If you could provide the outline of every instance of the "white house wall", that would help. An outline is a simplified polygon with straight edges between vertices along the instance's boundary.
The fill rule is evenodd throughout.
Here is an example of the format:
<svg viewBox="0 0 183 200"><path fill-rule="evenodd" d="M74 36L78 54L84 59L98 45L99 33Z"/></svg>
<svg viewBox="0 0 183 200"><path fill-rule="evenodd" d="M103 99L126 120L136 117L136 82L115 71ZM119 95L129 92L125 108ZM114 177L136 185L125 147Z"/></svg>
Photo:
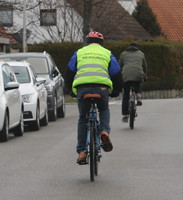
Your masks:
<svg viewBox="0 0 183 200"><path fill-rule="evenodd" d="M31 32L30 36L28 39L27 43L38 43L48 41L56 42L67 41L81 41L82 39L82 17L71 8L70 7L66 0L45 0L41 2L44 2L40 4L38 0L27 0L26 9L26 29L29 29ZM7 29L10 33L15 33L21 30L23 27L23 0L8 0L8 2L16 3L16 7L21 8L22 10L14 9L13 18L13 27ZM40 26L40 9L57 9L57 26ZM35 8L33 9L29 9L33 7Z"/></svg>

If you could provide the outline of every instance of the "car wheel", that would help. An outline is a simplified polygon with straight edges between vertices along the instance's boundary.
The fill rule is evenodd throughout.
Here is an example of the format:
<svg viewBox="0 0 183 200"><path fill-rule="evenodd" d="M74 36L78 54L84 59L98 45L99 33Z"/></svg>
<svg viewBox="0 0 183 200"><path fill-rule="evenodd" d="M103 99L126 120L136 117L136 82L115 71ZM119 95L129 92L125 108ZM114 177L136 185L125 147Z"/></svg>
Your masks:
<svg viewBox="0 0 183 200"><path fill-rule="evenodd" d="M42 120L41 118L41 126L47 126L48 124L48 112L46 108L45 114L43 118Z"/></svg>
<svg viewBox="0 0 183 200"><path fill-rule="evenodd" d="M9 126L9 120L8 115L6 112L3 126L3 128L0 132L0 142L4 142L8 141Z"/></svg>
<svg viewBox="0 0 183 200"><path fill-rule="evenodd" d="M21 113L19 125L15 128L13 132L14 136L22 136L24 133L24 124L23 113L23 109Z"/></svg>
<svg viewBox="0 0 183 200"><path fill-rule="evenodd" d="M64 96L63 95L63 100L62 104L57 110L57 114L58 118L64 118L65 116L66 111L65 100Z"/></svg>
<svg viewBox="0 0 183 200"><path fill-rule="evenodd" d="M32 127L31 128L32 130L37 131L40 129L40 112L39 105L37 105L36 114L36 120L31 123Z"/></svg>
<svg viewBox="0 0 183 200"><path fill-rule="evenodd" d="M49 120L52 121L56 121L57 119L57 100L56 95L53 100L53 109L49 114Z"/></svg>

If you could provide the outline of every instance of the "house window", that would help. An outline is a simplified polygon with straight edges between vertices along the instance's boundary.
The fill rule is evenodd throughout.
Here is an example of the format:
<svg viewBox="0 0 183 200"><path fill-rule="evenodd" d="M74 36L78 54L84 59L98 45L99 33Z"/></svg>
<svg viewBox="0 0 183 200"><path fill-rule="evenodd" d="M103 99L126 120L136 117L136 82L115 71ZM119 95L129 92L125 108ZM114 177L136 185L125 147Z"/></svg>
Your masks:
<svg viewBox="0 0 183 200"><path fill-rule="evenodd" d="M13 6L11 5L0 5L0 26L12 27L13 25Z"/></svg>
<svg viewBox="0 0 183 200"><path fill-rule="evenodd" d="M41 9L40 12L40 26L56 26L56 9Z"/></svg>

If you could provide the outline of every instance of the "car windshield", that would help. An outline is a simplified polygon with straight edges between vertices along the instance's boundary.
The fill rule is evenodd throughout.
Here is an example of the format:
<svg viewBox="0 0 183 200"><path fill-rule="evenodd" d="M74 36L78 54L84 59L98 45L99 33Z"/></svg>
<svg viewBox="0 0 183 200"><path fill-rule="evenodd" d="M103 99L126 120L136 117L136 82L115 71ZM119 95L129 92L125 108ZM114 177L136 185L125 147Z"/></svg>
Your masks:
<svg viewBox="0 0 183 200"><path fill-rule="evenodd" d="M46 58L39 58L41 57L37 58L34 58L30 57L32 58L27 58L27 62L29 62L32 66L36 74L47 74L49 71L47 62Z"/></svg>
<svg viewBox="0 0 183 200"><path fill-rule="evenodd" d="M0 60L9 61L25 61L29 62L32 66L32 69L33 67L35 73L38 74L48 74L49 72L47 61L47 59L42 57L21 57L15 56L17 57L12 57L0 58Z"/></svg>
<svg viewBox="0 0 183 200"><path fill-rule="evenodd" d="M30 83L30 75L28 70L27 67L19 66L14 66L12 67L14 71L16 76L19 83Z"/></svg>

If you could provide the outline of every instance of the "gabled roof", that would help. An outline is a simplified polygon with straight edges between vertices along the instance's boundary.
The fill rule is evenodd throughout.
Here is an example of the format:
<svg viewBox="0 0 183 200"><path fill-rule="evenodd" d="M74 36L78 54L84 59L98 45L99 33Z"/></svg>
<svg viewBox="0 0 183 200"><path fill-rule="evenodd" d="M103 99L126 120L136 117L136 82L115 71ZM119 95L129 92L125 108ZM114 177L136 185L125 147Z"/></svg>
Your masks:
<svg viewBox="0 0 183 200"><path fill-rule="evenodd" d="M152 38L148 32L126 11L125 10L118 2L118 0L92 0L92 6L91 23L91 27L94 31L98 31L102 33L104 35L106 39L111 40L121 40L131 36L133 39L140 40L152 40ZM83 11L83 1L81 0L67 0L70 4L82 17L84 16Z"/></svg>
<svg viewBox="0 0 183 200"><path fill-rule="evenodd" d="M8 34L6 30L2 27L0 27L0 37L2 38L6 38L10 40L10 43L16 43L16 41L12 36Z"/></svg>
<svg viewBox="0 0 183 200"><path fill-rule="evenodd" d="M167 38L167 39L172 40L183 40L183 0L148 0L149 5L153 11L157 18L157 20L162 30Z"/></svg>

